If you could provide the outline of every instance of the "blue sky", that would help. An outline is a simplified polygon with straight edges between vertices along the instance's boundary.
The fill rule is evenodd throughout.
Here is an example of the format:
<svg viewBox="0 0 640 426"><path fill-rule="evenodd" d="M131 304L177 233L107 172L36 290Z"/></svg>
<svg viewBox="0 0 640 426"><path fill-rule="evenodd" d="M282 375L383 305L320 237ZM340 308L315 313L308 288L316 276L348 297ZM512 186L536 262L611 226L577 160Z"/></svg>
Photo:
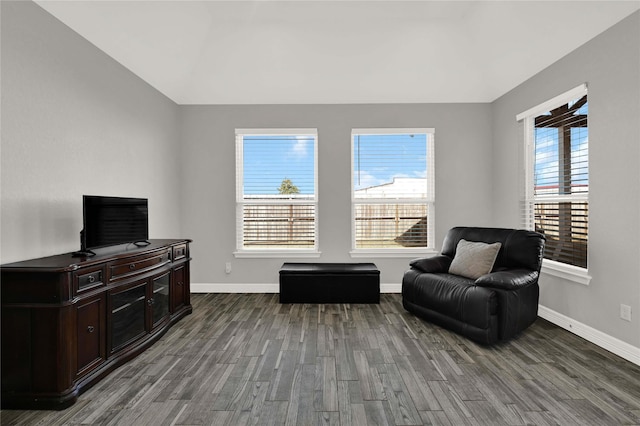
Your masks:
<svg viewBox="0 0 640 426"><path fill-rule="evenodd" d="M354 166L354 186L355 190L392 182L395 177L426 178L426 165L427 145L426 134L418 134L414 135L402 134L397 135L387 134L383 135L354 135Z"/></svg>
<svg viewBox="0 0 640 426"><path fill-rule="evenodd" d="M244 136L243 148L244 195L276 195L283 179L290 179L299 189L301 194L314 194L314 158L315 154L313 136ZM426 153L427 147L425 134L411 135L364 135L356 136L354 147L354 189L359 189L392 182L394 177L417 177L424 178L426 174Z"/></svg>
<svg viewBox="0 0 640 426"><path fill-rule="evenodd" d="M558 132L556 128L535 128L535 187L553 186L558 187L559 179ZM572 185L588 185L588 127L577 128L571 128L571 151ZM588 114L588 102L578 110L575 114Z"/></svg>
<svg viewBox="0 0 640 426"><path fill-rule="evenodd" d="M314 194L314 138L310 136L245 136L243 144L244 195L273 195L278 194L278 189L284 179L290 179L298 188L301 194Z"/></svg>

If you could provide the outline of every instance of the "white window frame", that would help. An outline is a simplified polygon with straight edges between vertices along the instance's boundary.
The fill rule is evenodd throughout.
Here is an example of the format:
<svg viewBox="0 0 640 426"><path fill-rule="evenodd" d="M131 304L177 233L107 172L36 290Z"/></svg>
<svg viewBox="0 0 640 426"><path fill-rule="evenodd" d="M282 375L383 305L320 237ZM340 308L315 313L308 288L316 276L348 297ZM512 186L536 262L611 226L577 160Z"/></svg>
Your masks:
<svg viewBox="0 0 640 426"><path fill-rule="evenodd" d="M530 230L534 230L534 202L539 201L555 202L570 201L576 202L583 201L589 202L589 194L577 193L566 196L560 195L544 195L534 196L535 138L534 121L535 117L583 96L587 94L587 84L581 85L521 113L516 116L516 121L522 121L524 126L524 155L525 169L523 211L523 226ZM591 278L588 268L584 268L544 258L542 264L542 272L574 282L589 286Z"/></svg>
<svg viewBox="0 0 640 426"><path fill-rule="evenodd" d="M285 257L294 258L319 257L321 254L319 250L318 215L319 198L318 193L318 133L316 128L290 128L268 129L253 129L239 128L235 130L236 148L236 250L233 254L237 258L278 258ZM244 200L243 187L244 174L243 165L243 145L245 136L311 136L315 138L314 149L314 200L275 200L269 201L261 200L254 202ZM314 248L246 248L243 243L244 227L243 207L248 204L315 204L314 231Z"/></svg>
<svg viewBox="0 0 640 426"><path fill-rule="evenodd" d="M359 128L351 131L351 159L350 163L351 175L351 247L350 256L354 258L377 257L411 257L436 254L439 252L435 249L435 165L434 150L435 128ZM395 200L385 199L368 199L367 202L385 204L394 204L405 203L409 204L426 203L428 212L427 229L427 247L370 248L356 248L356 211L355 206L363 200L355 198L354 175L355 139L356 135L387 135L389 134L427 134L427 148L427 198Z"/></svg>

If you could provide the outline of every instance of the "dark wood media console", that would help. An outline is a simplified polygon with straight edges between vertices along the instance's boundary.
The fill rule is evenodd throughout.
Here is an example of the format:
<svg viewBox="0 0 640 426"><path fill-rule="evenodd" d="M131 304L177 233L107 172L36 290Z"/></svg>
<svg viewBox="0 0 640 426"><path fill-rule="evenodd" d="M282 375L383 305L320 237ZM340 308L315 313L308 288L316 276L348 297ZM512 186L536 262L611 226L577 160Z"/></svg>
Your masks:
<svg viewBox="0 0 640 426"><path fill-rule="evenodd" d="M1 265L2 326L1 335L2 358L1 369L2 408L62 409L72 405L80 394L123 363L136 356L154 343L176 322L191 312L189 270L189 239L174 240L151 240L151 244L145 247L130 245L103 249L94 257L80 258L72 257L72 253Z"/></svg>

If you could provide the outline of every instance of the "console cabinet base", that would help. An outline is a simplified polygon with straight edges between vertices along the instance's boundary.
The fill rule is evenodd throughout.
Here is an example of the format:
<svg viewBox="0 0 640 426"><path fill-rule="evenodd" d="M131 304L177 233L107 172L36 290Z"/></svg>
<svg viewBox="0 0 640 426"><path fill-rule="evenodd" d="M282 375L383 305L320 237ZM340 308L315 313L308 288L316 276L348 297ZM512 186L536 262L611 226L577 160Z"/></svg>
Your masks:
<svg viewBox="0 0 640 426"><path fill-rule="evenodd" d="M189 297L189 240L151 240L151 244L143 248L132 246L108 249L92 258L72 258L71 253L9 264L1 266L2 327L1 343L2 409L63 409L72 405L82 393L118 367L138 355L153 344L174 324L192 312Z"/></svg>

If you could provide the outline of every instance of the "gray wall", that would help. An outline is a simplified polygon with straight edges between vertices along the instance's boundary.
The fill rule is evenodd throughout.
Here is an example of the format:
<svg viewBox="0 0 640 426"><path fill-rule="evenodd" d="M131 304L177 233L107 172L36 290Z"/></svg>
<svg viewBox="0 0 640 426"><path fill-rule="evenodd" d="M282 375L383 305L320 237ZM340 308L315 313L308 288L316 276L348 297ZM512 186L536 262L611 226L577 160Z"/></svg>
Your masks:
<svg viewBox="0 0 640 426"><path fill-rule="evenodd" d="M593 277L589 287L546 275L541 278L541 305L635 346L640 347L640 169L640 12L637 12L592 40L500 98L493 103L494 155L493 198L495 223L507 226L520 225L519 204L521 190L523 163L523 132L521 124L514 119L517 114L583 83L588 82L589 109L590 189L589 274ZM620 303L631 305L633 314L631 323L621 320L619 316Z"/></svg>
<svg viewBox="0 0 640 426"><path fill-rule="evenodd" d="M192 283L277 283L279 266L290 259L235 259L232 254L236 248L235 229L235 128L318 128L319 223L320 262L350 261L351 239L350 180L351 128L410 127L435 127L436 219L436 243L439 248L447 230L456 224L489 225L492 219L491 197L492 193L491 110L489 104L406 104L402 105L279 105L257 106L181 106L183 133L183 198L185 205L184 233L194 238ZM398 284L411 256L403 258L361 259L356 261L375 261L381 271L381 282ZM224 264L232 261L232 274L224 274Z"/></svg>
<svg viewBox="0 0 640 426"><path fill-rule="evenodd" d="M89 194L148 197L150 205L150 235L155 238L180 236L179 204L175 201L179 190L178 106L172 102L32 2L3 2L1 6L1 59L2 63L1 92L2 127L1 132L1 263L80 249L79 232L82 227L82 194Z"/></svg>

